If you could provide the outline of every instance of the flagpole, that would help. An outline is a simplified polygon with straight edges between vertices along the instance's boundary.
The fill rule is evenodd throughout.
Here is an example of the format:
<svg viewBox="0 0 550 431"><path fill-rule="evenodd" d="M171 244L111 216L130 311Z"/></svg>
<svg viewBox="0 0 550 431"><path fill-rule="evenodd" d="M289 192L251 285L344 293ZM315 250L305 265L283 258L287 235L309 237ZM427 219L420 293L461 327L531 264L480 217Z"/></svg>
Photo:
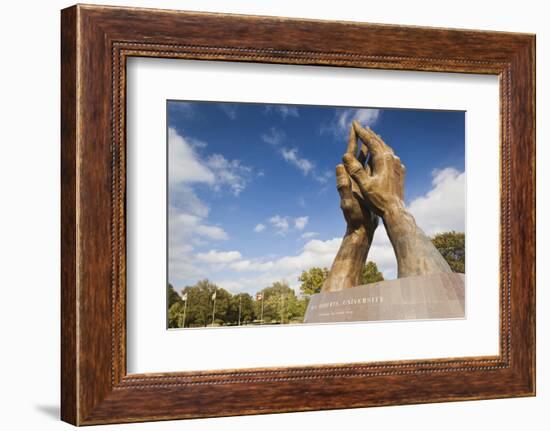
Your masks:
<svg viewBox="0 0 550 431"><path fill-rule="evenodd" d="M283 324L283 316L284 300L284 295L281 295L281 312L280 316L281 320L281 324Z"/></svg>
<svg viewBox="0 0 550 431"><path fill-rule="evenodd" d="M212 326L214 326L215 315L216 297L216 291L214 291L213 298L213 305L212 322Z"/></svg>
<svg viewBox="0 0 550 431"><path fill-rule="evenodd" d="M183 321L183 326L181 327L185 328L186 314L187 304L188 300L187 299L187 295L186 297L184 306Z"/></svg>
<svg viewBox="0 0 550 431"><path fill-rule="evenodd" d="M242 325L241 324L241 316L242 300L242 296L240 293L239 298L239 307L238 322L238 326Z"/></svg>
<svg viewBox="0 0 550 431"><path fill-rule="evenodd" d="M263 322L264 306L264 295L262 292L261 301L261 320L260 318L261 324L265 323Z"/></svg>

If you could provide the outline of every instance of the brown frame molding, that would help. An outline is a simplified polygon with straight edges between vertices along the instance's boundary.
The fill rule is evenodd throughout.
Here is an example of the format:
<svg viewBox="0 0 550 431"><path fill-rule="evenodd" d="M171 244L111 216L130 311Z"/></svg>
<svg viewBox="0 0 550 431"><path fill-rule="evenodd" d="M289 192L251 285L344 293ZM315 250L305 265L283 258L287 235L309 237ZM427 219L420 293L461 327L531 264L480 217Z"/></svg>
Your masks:
<svg viewBox="0 0 550 431"><path fill-rule="evenodd" d="M61 135L62 242L61 419L76 425L360 407L535 395L535 35L278 18L160 10L78 5L62 10L61 43L62 52ZM125 67L128 56L136 56L387 69L493 74L500 76L501 134L501 207L500 356L298 367L126 375L125 341L125 150Z"/></svg>

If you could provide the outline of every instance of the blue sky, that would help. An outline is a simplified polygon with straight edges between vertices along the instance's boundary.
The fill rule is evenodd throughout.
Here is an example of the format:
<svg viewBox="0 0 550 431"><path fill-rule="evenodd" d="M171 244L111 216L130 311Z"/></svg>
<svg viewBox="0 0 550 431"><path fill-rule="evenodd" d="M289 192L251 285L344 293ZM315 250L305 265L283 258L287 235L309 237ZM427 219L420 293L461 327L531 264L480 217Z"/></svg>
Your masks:
<svg viewBox="0 0 550 431"><path fill-rule="evenodd" d="M296 288L298 274L312 266L330 266L345 228L335 184L334 170L345 151L348 129L353 118L371 127L393 148L406 167L405 201L420 226L429 234L445 230L464 230L464 189L465 179L464 112L391 109L169 101L167 105L169 160L169 281L178 289L206 277L232 292L245 291L253 293L275 281L284 280ZM377 262L387 278L395 278L395 258L381 224L368 258Z"/></svg>

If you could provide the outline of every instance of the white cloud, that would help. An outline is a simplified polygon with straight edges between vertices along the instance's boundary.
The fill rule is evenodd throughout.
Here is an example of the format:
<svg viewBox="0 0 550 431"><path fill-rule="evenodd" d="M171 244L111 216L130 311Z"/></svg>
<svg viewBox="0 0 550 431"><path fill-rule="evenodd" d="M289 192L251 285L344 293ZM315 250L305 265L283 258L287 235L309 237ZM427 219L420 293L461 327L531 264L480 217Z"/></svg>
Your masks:
<svg viewBox="0 0 550 431"><path fill-rule="evenodd" d="M301 253L293 256L287 256L280 258L273 262L273 268L291 274L296 274L296 278L302 271L314 266L330 266L341 244L341 238L335 238L327 241L315 240L311 240L305 244ZM260 266L258 270L263 270L264 267Z"/></svg>
<svg viewBox="0 0 550 431"><path fill-rule="evenodd" d="M284 234L288 231L289 227L289 224L288 217L282 217L278 215L275 215L268 220L273 226L273 227L277 229L277 233L280 234Z"/></svg>
<svg viewBox="0 0 550 431"><path fill-rule="evenodd" d="M338 119L338 124L341 129L345 130L349 130L350 125L352 120L357 120L361 125L366 126L371 126L376 123L378 119L380 111L377 109L350 109L342 112Z"/></svg>
<svg viewBox="0 0 550 431"><path fill-rule="evenodd" d="M234 104L224 103L218 104L220 108L229 118L233 120L236 119L237 115L237 106Z"/></svg>
<svg viewBox="0 0 550 431"><path fill-rule="evenodd" d="M306 270L314 266L330 266L339 248L341 242L341 238L335 238L327 241L311 240L305 244L300 253L295 255L282 257L278 259L265 261L245 259L229 263L229 267L239 273L248 273L246 275L229 278L221 278L212 277L212 280L221 287L226 288L232 291L242 291L255 292L264 287L268 286L275 281L287 281L291 287L297 289L299 285L298 278L302 271Z"/></svg>
<svg viewBox="0 0 550 431"><path fill-rule="evenodd" d="M362 125L372 127L378 120L380 113L380 109L366 108L349 108L347 109L339 110L330 124L326 125L321 128L321 133L326 132L333 133L336 137L340 138L348 134L353 120L357 120Z"/></svg>
<svg viewBox="0 0 550 431"><path fill-rule="evenodd" d="M169 211L169 232L168 236L169 258L169 276L171 282L177 282L180 280L188 280L204 277L204 270L197 264L201 262L193 254L194 245L203 245L213 241L221 241L229 239L228 234L224 231L222 227L206 223L203 217L185 212L170 206ZM202 261L204 263L208 254L204 254ZM237 258L235 254L231 254Z"/></svg>
<svg viewBox="0 0 550 431"><path fill-rule="evenodd" d="M237 251L223 251L211 250L206 253L199 253L196 255L197 259L203 262L210 263L227 263L235 261L241 259L242 257L241 253Z"/></svg>
<svg viewBox="0 0 550 431"><path fill-rule="evenodd" d="M193 188L194 184L201 183L218 192L224 190L237 196L245 189L254 173L252 168L244 165L238 160L229 160L220 154L212 154L205 159L200 157L200 149L207 147L205 143L180 135L174 128L169 128L168 142L169 150L169 191L170 195L169 220L169 266L170 280L175 282L205 276L204 264L212 265L217 258L217 264L227 264L227 259L236 260L242 258L238 252L211 252L193 255L192 248L199 245L203 246L214 242L228 240L229 236L223 227L207 222L210 208L198 197ZM226 263L220 262L226 258Z"/></svg>
<svg viewBox="0 0 550 431"><path fill-rule="evenodd" d="M252 262L249 260L240 260L240 261L232 263L230 266L230 268L236 271L240 272L245 271L251 266Z"/></svg>
<svg viewBox="0 0 550 431"><path fill-rule="evenodd" d="M215 174L215 181L211 186L218 192L224 185L228 186L232 193L237 196L245 189L249 181L252 170L250 167L242 165L239 160L228 160L223 156L219 154L213 154L206 159L206 164Z"/></svg>
<svg viewBox="0 0 550 431"><path fill-rule="evenodd" d="M169 107L170 111L185 119L189 119L195 117L195 111L193 103L189 102L175 101L169 103Z"/></svg>
<svg viewBox="0 0 550 431"><path fill-rule="evenodd" d="M260 261L245 260L241 260L236 262L231 263L230 267L236 271L240 272L251 271L268 271L274 267L274 261L268 261L264 262Z"/></svg>
<svg viewBox="0 0 550 431"><path fill-rule="evenodd" d="M304 158L299 157L297 148L288 149L283 147L281 150L281 155L283 156L284 160L288 162L296 167L303 172L306 177L314 168L314 163Z"/></svg>
<svg viewBox="0 0 550 431"><path fill-rule="evenodd" d="M385 279L394 279L397 275L397 264L393 248L390 242L385 229L381 222L379 226L376 230L367 259L368 261L372 261L376 263L379 271L383 273Z"/></svg>
<svg viewBox="0 0 550 431"><path fill-rule="evenodd" d="M319 235L319 233L317 232L306 232L301 235L302 240L303 239L309 239Z"/></svg>
<svg viewBox="0 0 550 431"><path fill-rule="evenodd" d="M213 184L215 179L214 173L207 167L202 164L189 141L189 140L179 135L175 129L169 128L168 142L169 162L169 184L182 183L193 183L200 182L209 184Z"/></svg>
<svg viewBox="0 0 550 431"><path fill-rule="evenodd" d="M299 117L299 112L297 108L292 106L286 105L268 105L264 108L266 113L274 112L279 114L285 119L288 117Z"/></svg>
<svg viewBox="0 0 550 431"><path fill-rule="evenodd" d="M212 225L200 224L196 226L196 232L198 235L207 237L214 240L224 240L228 239L228 235L221 227Z"/></svg>
<svg viewBox="0 0 550 431"><path fill-rule="evenodd" d="M303 230L307 224L309 220L309 217L307 216L301 216L303 217L299 217L294 220L294 224L295 228L299 230Z"/></svg>
<svg viewBox="0 0 550 431"><path fill-rule="evenodd" d="M280 152L283 157L283 159L300 170L304 176L309 176L316 181L324 185L332 175L332 172L327 170L321 173L319 173L315 163L312 161L300 156L297 148L281 148Z"/></svg>
<svg viewBox="0 0 550 431"><path fill-rule="evenodd" d="M312 240L306 243L300 253L296 255L282 257L274 261L252 262L248 265L247 270L254 271L259 271L274 270L299 274L302 271L314 266L330 266L331 263L339 248L341 242L341 238L336 238L326 241L316 240Z"/></svg>
<svg viewBox="0 0 550 431"><path fill-rule="evenodd" d="M205 218L208 216L210 209L194 192L191 186L184 183L180 184L175 184L170 186L170 202L173 207L178 208L179 212L187 213L198 217Z"/></svg>
<svg viewBox="0 0 550 431"><path fill-rule="evenodd" d="M284 132L274 127L271 127L268 132L261 135L261 139L266 143L273 146L278 146L282 144L285 138L285 136Z"/></svg>
<svg viewBox="0 0 550 431"><path fill-rule="evenodd" d="M260 223L256 225L253 230L255 231L253 232L259 233L265 230L266 226L264 224Z"/></svg>
<svg viewBox="0 0 550 431"><path fill-rule="evenodd" d="M226 186L233 195L237 196L245 189L249 182L253 172L252 168L244 165L238 160L227 160L222 154L212 154L205 160L201 160L195 149L207 145L181 135L174 129L169 127L169 179L170 187L180 184L205 183L218 192Z"/></svg>
<svg viewBox="0 0 550 431"><path fill-rule="evenodd" d="M328 170L320 173L317 168L315 162L299 155L299 150L295 147L291 148L287 147L281 147L285 140L285 136L284 132L274 127L273 127L266 133L261 135L261 139L272 146L277 148L277 150L284 160L301 171L305 176L309 176L316 181L322 184L326 183L328 179L332 176L332 172Z"/></svg>
<svg viewBox="0 0 550 431"><path fill-rule="evenodd" d="M294 218L287 216L281 216L278 214L268 219L268 221L276 231L277 234L284 235L289 231L292 224L295 230L303 230L309 222L309 216L302 216ZM255 227L254 231L259 232L263 231L266 225L260 224Z"/></svg>
<svg viewBox="0 0 550 431"><path fill-rule="evenodd" d="M320 174L314 172L313 177L316 181L322 184L326 184L329 179L333 176L333 173L331 171L327 170Z"/></svg>
<svg viewBox="0 0 550 431"><path fill-rule="evenodd" d="M423 196L417 198L410 202L408 208L414 217L418 225L430 236L440 232L453 230L464 232L465 228L465 172L460 172L453 168L449 167L441 170L436 170L432 172L432 184L433 188Z"/></svg>
<svg viewBox="0 0 550 431"><path fill-rule="evenodd" d="M206 224L202 218L198 216L181 212L171 207L169 218L169 239L177 244L181 244L185 243L185 240L198 236L213 240L227 240L229 237L227 233L221 227L214 225Z"/></svg>

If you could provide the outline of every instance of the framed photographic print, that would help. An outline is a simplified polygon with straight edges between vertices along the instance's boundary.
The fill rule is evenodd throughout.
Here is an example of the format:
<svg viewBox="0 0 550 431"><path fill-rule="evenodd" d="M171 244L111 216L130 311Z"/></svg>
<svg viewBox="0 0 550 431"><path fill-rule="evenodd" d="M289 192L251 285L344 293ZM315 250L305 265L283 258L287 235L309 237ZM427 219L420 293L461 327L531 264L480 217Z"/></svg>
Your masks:
<svg viewBox="0 0 550 431"><path fill-rule="evenodd" d="M526 396L535 395L535 39L534 35L79 5L62 12L62 420L80 425Z"/></svg>

